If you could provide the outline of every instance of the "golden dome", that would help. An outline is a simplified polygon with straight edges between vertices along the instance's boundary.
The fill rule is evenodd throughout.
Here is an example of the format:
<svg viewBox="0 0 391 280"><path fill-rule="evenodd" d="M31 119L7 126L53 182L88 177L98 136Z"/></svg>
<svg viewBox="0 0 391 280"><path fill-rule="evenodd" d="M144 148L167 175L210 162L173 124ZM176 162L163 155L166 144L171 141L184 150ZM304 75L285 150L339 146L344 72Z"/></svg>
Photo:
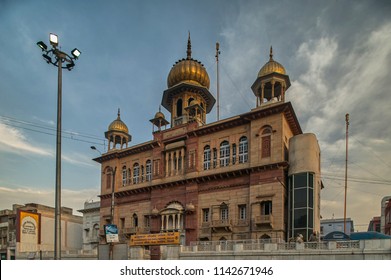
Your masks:
<svg viewBox="0 0 391 280"><path fill-rule="evenodd" d="M129 133L128 128L124 122L120 119L120 111L118 108L118 116L116 120L115 120L109 125L108 130L108 131L112 131L123 132L127 134Z"/></svg>
<svg viewBox="0 0 391 280"><path fill-rule="evenodd" d="M284 67L279 63L273 59L273 55L272 46L270 49L270 58L268 62L262 67L258 74L258 77L265 76L272 73L277 73L281 74L286 75L286 72Z"/></svg>
<svg viewBox="0 0 391 280"><path fill-rule="evenodd" d="M168 88L169 88L182 82L186 82L194 84L203 86L209 89L210 84L210 80L207 72L204 66L198 61L191 58L191 47L190 34L189 34L187 50L187 58L178 61L171 69L167 79L167 84Z"/></svg>
<svg viewBox="0 0 391 280"><path fill-rule="evenodd" d="M163 113L159 111L159 112L156 113L154 118L156 119L161 118L165 119L165 117Z"/></svg>

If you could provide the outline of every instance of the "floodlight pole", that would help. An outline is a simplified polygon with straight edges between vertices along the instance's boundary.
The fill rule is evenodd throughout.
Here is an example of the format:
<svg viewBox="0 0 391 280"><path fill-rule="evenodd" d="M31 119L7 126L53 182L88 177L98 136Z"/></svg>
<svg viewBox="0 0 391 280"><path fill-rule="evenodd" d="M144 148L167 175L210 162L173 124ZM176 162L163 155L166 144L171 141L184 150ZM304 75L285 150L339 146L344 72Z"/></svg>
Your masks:
<svg viewBox="0 0 391 280"><path fill-rule="evenodd" d="M55 237L54 244L55 248L54 253L54 260L61 260L61 142L62 112L62 58L60 58L58 62L58 85L57 108L57 122L56 145L56 176L55 199Z"/></svg>
<svg viewBox="0 0 391 280"><path fill-rule="evenodd" d="M349 118L349 114L346 114L345 116L346 128L346 137L345 141L346 143L346 147L345 166L345 186L344 205L344 233L347 234L346 231L346 220L347 194L347 182L348 164L348 136Z"/></svg>
<svg viewBox="0 0 391 280"><path fill-rule="evenodd" d="M46 45L41 41L37 43L37 44L45 54L42 55L48 64L52 64L58 68L58 77L57 100L57 117L56 140L56 169L55 173L56 178L55 185L55 216L54 239L54 260L61 260L61 153L62 109L62 69L64 68L70 70L75 66L74 62L80 54L80 50L74 49L72 52L73 57L61 51L57 48L58 44L58 37L54 34L50 34L50 43L52 47L49 51ZM69 62L64 67L62 62ZM56 61L51 61L53 56Z"/></svg>

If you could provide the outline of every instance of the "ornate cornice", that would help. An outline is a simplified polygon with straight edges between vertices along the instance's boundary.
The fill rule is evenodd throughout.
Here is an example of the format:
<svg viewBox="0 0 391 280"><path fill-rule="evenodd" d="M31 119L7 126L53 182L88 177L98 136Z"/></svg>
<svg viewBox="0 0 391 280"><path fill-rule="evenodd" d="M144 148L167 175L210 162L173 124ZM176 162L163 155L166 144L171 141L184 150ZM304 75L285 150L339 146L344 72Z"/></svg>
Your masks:
<svg viewBox="0 0 391 280"><path fill-rule="evenodd" d="M155 189L162 189L171 187L182 186L188 184L195 183L200 184L212 181L235 178L242 176L250 175L251 173L270 170L280 169L284 169L288 167L288 162L285 161L281 162L246 168L211 174L205 175L201 175L191 178L185 178L176 180L169 182L159 183L155 183L152 181L149 185L127 190L123 190L115 192L115 198L127 197L126 196L150 192ZM102 199L106 199L111 198L111 193L98 196ZM223 187L224 188L232 186L228 185L226 186L220 186L219 188Z"/></svg>

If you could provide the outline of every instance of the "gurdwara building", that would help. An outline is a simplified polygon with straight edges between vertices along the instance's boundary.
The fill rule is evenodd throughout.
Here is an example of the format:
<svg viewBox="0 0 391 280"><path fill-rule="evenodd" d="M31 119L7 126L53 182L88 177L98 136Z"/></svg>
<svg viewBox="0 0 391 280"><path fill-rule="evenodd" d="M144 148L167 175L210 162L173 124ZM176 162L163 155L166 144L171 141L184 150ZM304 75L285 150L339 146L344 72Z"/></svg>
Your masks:
<svg viewBox="0 0 391 280"><path fill-rule="evenodd" d="M191 42L189 37L186 57L176 62L169 72L167 79L167 88L162 94L161 105L171 114L168 118L159 110L150 121L153 125L151 141L130 146L131 136L127 126L121 119L119 110L118 117L109 125L105 136L108 141L107 151L94 160L101 164L101 192L100 225L114 224L118 226L121 243L129 241L131 235L151 233L179 232L182 245L188 245L193 241L208 241L258 239L285 240L300 233L307 239L313 231L320 231L320 192L322 184L320 176L320 150L316 136L311 133L303 133L291 103L284 100L291 84L285 68L274 59L272 49L270 49L270 58L259 71L251 88L254 95L256 107L248 112L210 123L206 121L207 114L211 112L216 100L210 90L210 80L207 72L201 62L192 58Z"/></svg>

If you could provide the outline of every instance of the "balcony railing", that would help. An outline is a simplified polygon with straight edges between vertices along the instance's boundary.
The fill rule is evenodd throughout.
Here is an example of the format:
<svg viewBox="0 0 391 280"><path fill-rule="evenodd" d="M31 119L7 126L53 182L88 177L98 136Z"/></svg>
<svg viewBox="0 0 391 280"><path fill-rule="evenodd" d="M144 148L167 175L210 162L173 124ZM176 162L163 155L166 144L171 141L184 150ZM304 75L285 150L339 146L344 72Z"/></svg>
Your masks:
<svg viewBox="0 0 391 280"><path fill-rule="evenodd" d="M249 226L249 221L245 219L238 219L240 220L236 220L234 224L235 226L244 227Z"/></svg>
<svg viewBox="0 0 391 280"><path fill-rule="evenodd" d="M175 126L183 124L188 122L188 118L187 115L183 115L183 116L178 117L174 119L174 122Z"/></svg>
<svg viewBox="0 0 391 280"><path fill-rule="evenodd" d="M221 220L213 220L212 223L212 227L213 229L224 228L226 230L231 231L232 229L231 230L232 225L232 221L227 219L223 219Z"/></svg>
<svg viewBox="0 0 391 280"><path fill-rule="evenodd" d="M128 234L128 235L137 233L137 229L139 228L135 227L131 227L129 228L124 228L119 230L119 233L122 234Z"/></svg>
<svg viewBox="0 0 391 280"><path fill-rule="evenodd" d="M273 224L273 217L270 213L270 215L264 215L256 216L255 219L255 224L259 226L264 225L268 225L272 226Z"/></svg>

